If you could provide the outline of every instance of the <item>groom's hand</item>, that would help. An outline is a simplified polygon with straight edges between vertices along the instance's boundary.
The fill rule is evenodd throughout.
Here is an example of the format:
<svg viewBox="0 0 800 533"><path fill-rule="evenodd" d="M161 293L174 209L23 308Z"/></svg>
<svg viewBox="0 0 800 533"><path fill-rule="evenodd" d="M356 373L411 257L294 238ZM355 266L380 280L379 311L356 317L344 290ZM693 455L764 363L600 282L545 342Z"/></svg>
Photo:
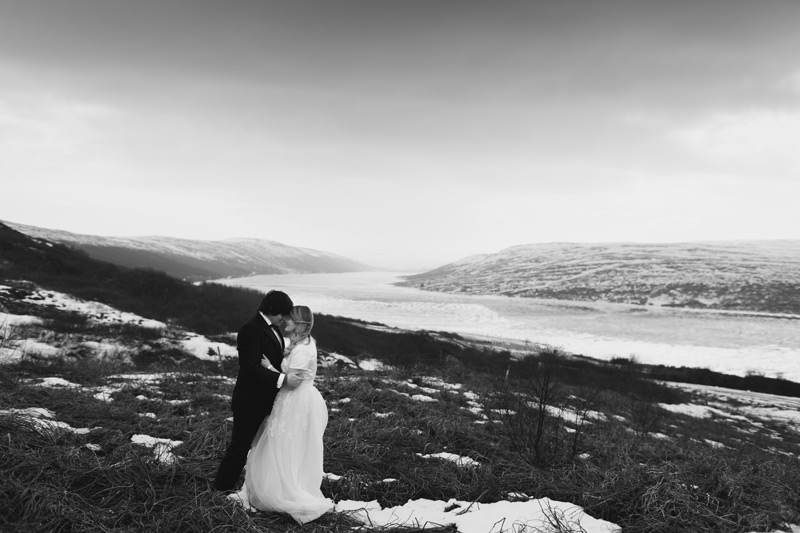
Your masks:
<svg viewBox="0 0 800 533"><path fill-rule="evenodd" d="M296 370L292 370L286 374L284 385L288 388L292 389L298 386L302 383L304 379L302 371Z"/></svg>

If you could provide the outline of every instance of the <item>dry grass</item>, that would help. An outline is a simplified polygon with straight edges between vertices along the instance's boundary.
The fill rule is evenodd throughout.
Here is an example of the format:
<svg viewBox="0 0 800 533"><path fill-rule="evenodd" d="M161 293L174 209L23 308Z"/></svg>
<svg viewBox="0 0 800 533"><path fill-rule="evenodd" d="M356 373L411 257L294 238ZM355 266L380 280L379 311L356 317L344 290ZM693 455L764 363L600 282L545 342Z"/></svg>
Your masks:
<svg viewBox="0 0 800 533"><path fill-rule="evenodd" d="M418 402L405 395L419 393L421 372L436 373L433 368L374 373L322 369L319 384L331 411L326 437L325 471L342 476L338 481L324 480L322 492L336 500L377 501L387 507L420 498L485 502L501 501L513 492L577 503L591 515L620 524L625 531L672 531L727 532L764 531L798 519L800 471L795 457L766 452L753 443L718 450L685 435L701 436L713 430L708 422L694 426L691 419L670 418L675 439L657 440L615 418L586 424L578 450L585 456L532 467L509 446L508 435L497 425L479 423L481 418L467 410L462 391L469 390L485 400L498 393L486 376L459 374L462 390L429 392L436 402ZM0 415L0 528L4 531L296 531L300 528L286 516L245 512L209 487L229 435L227 395L233 385L219 377L215 365L200 363L151 384L113 378L121 369L96 362L10 365L2 378L0 409L44 407L74 428L97 428L85 435L39 429L24 417ZM151 450L130 442L135 433L182 441L173 451L180 459L170 466L156 461ZM357 524L346 515L333 513L303 527L303 531L351 531ZM43 376L59 375L88 388L46 388L34 384ZM421 458L442 451L472 458L479 466L464 468L451 462ZM598 408L628 415L625 402L607 392L598 399ZM117 385L111 402L98 401L92 394L99 385ZM571 526L554 515L553 531L568 531ZM453 377L440 370L440 377L452 383ZM386 528L382 531L414 531L408 528Z"/></svg>

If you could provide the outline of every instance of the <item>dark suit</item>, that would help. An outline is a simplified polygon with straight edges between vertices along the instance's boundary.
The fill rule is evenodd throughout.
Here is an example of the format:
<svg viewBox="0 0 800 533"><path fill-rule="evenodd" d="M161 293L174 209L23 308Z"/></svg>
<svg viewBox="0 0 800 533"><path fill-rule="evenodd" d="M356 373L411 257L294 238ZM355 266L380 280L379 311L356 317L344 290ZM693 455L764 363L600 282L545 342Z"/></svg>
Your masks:
<svg viewBox="0 0 800 533"><path fill-rule="evenodd" d="M233 425L231 441L218 469L215 484L216 490L233 490L246 463L247 455L253 440L262 422L270 412L279 389L277 385L280 374L269 370L261 366L262 355L266 355L274 368L280 369L283 356L283 346L262 316L257 313L252 319L242 326L237 335L237 345L239 364L238 376L232 395Z"/></svg>

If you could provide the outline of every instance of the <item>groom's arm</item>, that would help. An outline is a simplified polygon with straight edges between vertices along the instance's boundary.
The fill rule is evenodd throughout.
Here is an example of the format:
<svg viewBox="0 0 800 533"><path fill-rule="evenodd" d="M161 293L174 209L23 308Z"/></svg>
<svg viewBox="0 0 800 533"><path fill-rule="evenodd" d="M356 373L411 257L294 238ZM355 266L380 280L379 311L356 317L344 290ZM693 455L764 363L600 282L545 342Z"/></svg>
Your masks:
<svg viewBox="0 0 800 533"><path fill-rule="evenodd" d="M278 374L277 388L281 388L285 380L288 388L295 388L299 384L294 376L295 372L289 372L289 374L280 373L282 372L275 368L266 355L263 355L260 364L269 371Z"/></svg>
<svg viewBox="0 0 800 533"><path fill-rule="evenodd" d="M237 337L237 348L239 356L239 367L260 384L274 388L279 388L283 379L283 375L269 370L265 368L261 365L262 353L260 332L253 326L245 326L240 331Z"/></svg>

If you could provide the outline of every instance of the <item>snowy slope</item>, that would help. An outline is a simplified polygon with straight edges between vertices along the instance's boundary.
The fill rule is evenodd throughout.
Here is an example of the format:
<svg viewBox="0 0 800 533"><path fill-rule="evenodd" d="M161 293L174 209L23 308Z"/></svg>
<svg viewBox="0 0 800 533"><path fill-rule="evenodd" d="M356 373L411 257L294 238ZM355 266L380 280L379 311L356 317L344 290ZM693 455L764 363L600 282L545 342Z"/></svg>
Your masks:
<svg viewBox="0 0 800 533"><path fill-rule="evenodd" d="M597 300L649 305L660 305L800 314L800 241L794 240L651 244L619 243L594 244L556 243L515 246L490 255L475 256L420 274L408 277L405 284L427 290L590 301Z"/></svg>
<svg viewBox="0 0 800 533"><path fill-rule="evenodd" d="M108 237L77 234L59 230L41 228L9 222L3 222L8 226L29 236L63 244L82 250L91 257L123 266L156 269L180 278L192 281L263 274L308 273L331 273L375 270L368 266L348 258L317 250L289 246L275 241L243 238L208 241L183 239L159 236L131 237Z"/></svg>

